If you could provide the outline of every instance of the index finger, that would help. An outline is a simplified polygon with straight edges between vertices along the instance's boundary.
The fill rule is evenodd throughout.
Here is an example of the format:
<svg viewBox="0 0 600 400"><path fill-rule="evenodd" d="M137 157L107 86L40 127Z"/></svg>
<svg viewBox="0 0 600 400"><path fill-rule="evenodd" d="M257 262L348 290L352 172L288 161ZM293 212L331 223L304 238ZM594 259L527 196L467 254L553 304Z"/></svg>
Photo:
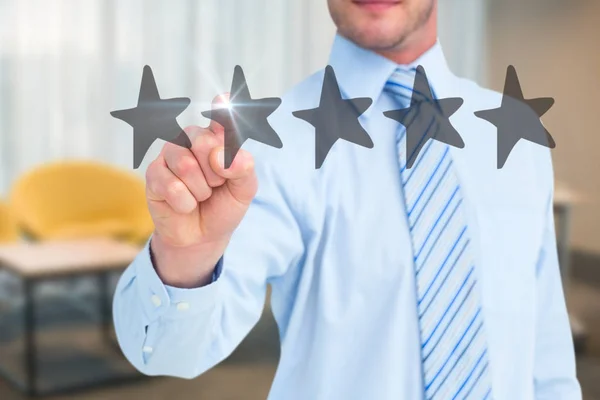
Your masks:
<svg viewBox="0 0 600 400"><path fill-rule="evenodd" d="M231 95L227 92L213 98L211 105L211 110L223 108L227 106ZM224 135L224 127L213 119L211 119L208 129L216 135L223 137Z"/></svg>

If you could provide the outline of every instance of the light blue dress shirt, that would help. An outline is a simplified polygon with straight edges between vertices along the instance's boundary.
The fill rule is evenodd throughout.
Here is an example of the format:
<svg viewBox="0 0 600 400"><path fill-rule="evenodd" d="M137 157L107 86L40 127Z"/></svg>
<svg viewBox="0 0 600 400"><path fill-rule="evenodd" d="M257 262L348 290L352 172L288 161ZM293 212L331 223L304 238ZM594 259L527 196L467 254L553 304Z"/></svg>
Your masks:
<svg viewBox="0 0 600 400"><path fill-rule="evenodd" d="M398 107L382 89L397 65L338 36L330 60L345 98L370 97L375 102L359 119L375 143L372 150L341 140L334 145L320 170L315 170L315 135L313 126L292 116L292 111L313 108L319 104L323 70L306 79L285 96L282 105L269 119L283 141L284 149L275 149L250 140L243 146L255 156L259 185L257 196L230 241L212 284L196 289L179 289L164 285L154 270L147 246L121 277L114 299L114 319L119 342L128 360L144 374L194 378L227 357L257 322L263 309L267 284L272 284L271 306L281 337L281 357L269 400L380 400L423 399L423 388L413 263L395 141L398 124L381 113ZM439 43L413 64L423 65L438 97L462 97L466 102L450 119L467 145L464 149L451 148L451 155L461 184L482 295L494 399L581 399L580 388L575 375L574 353L557 262L552 206L553 176L549 150L527 141L519 141L503 169L496 169L496 127L474 115L474 111L499 107L502 96L450 73Z"/></svg>

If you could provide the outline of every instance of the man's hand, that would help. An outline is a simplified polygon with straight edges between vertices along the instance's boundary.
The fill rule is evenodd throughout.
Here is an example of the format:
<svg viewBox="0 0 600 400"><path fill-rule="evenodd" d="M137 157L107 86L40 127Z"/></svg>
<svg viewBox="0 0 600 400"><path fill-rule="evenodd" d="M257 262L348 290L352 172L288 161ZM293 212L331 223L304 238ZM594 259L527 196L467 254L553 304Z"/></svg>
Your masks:
<svg viewBox="0 0 600 400"><path fill-rule="evenodd" d="M151 245L156 270L164 283L173 286L187 288L201 286L209 283L215 266L224 252L232 233L240 223L257 191L257 183L252 155L244 150L239 151L230 168L224 170L224 132L222 126L213 121L208 128L192 127L184 129L192 144L191 150L167 142L157 158L149 165L146 175L146 189L148 205L155 227ZM213 109L227 101L227 94L213 100Z"/></svg>

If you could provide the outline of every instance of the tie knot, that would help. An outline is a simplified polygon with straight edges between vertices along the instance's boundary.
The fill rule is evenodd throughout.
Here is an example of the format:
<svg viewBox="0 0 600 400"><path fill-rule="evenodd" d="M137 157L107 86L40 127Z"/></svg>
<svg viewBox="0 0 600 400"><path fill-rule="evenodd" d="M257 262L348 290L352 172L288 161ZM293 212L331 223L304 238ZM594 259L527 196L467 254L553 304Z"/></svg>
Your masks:
<svg viewBox="0 0 600 400"><path fill-rule="evenodd" d="M418 74L422 81L427 82L427 79L422 69L402 67L398 67L392 74L386 83L384 90L385 91L392 94L404 106L409 105L413 99L422 102L432 102L433 98L431 93L426 93L430 90L415 90L415 84Z"/></svg>

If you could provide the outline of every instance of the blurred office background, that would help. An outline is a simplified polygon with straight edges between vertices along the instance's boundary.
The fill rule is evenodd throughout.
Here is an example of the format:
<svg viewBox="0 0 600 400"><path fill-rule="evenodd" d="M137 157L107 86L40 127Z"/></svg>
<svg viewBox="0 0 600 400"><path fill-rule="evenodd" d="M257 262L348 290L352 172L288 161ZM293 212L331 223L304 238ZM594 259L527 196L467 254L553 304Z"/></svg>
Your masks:
<svg viewBox="0 0 600 400"><path fill-rule="evenodd" d="M253 97L278 96L326 63L335 30L329 18L325 0L282 1L278 0L0 0L0 205L8 202L30 174L68 160L86 160L85 168L98 163L111 166L129 176L113 179L141 179L148 162L157 154L162 143L155 143L139 170L132 171L132 133L129 126L109 116L111 111L135 106L143 65L151 65L162 97L190 97L193 103L178 119L182 126L207 123L199 113L209 108L213 96L228 90L235 64L243 66ZM600 90L600 3L590 0L440 0L440 40L454 72L497 90L502 90L507 65L516 66L526 98L554 96L556 103L543 119L558 144L553 153L557 183L561 191L558 206L563 267L569 270L565 280L569 309L580 337L578 364L586 399L600 399L600 177L599 137L595 132L600 123L597 95ZM102 298L94 277L81 277L44 282L34 293L37 303L37 336L41 342L36 356L52 375L37 380L74 382L79 374L86 378L102 375L111 366L120 373L132 373L113 359L122 359L115 348L104 342L93 326L102 321L96 302ZM264 318L231 358L192 382L159 377L113 384L58 395L53 399L265 399L278 361L278 337L267 306ZM23 342L16 351L11 341L22 341L21 327L25 312L18 272L0 270L0 364L22 363ZM57 237L73 239L92 230L138 247L144 237L143 216L135 221L127 221L121 220L91 226L63 229ZM17 227L16 235L6 234L5 242L40 242L53 239L56 231L36 234L32 221L25 231L18 229L23 206L10 204L16 211L7 210ZM20 399L26 396L0 377L0 399ZM73 347L84 353L88 346L96 357L60 360ZM20 190L20 196L36 196L35 190ZM119 273L109 274L109 286L113 284Z"/></svg>

